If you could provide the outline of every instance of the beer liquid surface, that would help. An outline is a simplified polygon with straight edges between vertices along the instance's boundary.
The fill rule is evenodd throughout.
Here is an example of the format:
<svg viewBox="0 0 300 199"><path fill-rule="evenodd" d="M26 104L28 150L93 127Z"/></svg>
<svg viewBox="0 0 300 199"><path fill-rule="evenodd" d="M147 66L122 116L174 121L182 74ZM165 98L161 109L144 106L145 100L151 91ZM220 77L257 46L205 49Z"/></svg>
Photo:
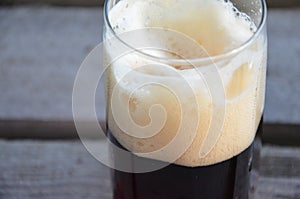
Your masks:
<svg viewBox="0 0 300 199"><path fill-rule="evenodd" d="M111 62L108 78L109 85L107 91L109 100L108 117L108 126L112 134L123 147L139 156L190 167L212 165L229 159L247 149L253 141L262 114L264 103L266 55L266 42L262 35L240 52L224 58L207 63L195 61L193 66L166 61L162 63L135 53L124 55L116 60L112 60L113 54L117 50L117 45L107 45L106 52L108 58L107 62ZM216 56L230 51L240 46L251 38L256 30L256 26L247 15L237 10L230 1L209 0L123 0L117 3L109 13L109 18L112 28L116 34L120 34L144 28L159 28L178 32L189 38L194 42L183 42L172 34L158 35L150 31L145 31L144 36L145 43L158 44L181 54L149 51L144 51L154 56L174 59L184 57L192 60L212 56ZM213 67L217 68L223 87L224 97L218 100L213 100L205 78L209 78ZM155 135L141 137L149 131L136 131L135 126L146 127L150 125L156 131ZM159 103L164 109L164 114L151 114L151 108ZM168 145L180 132L185 134L167 151L164 146ZM225 117L217 118L221 121L213 122L213 113L223 112ZM202 148L205 144L212 147L205 155L201 155ZM178 150L187 143L191 143L182 153ZM155 124L160 125L159 121L164 121L162 128L156 128ZM180 156L173 161L173 155L178 152ZM145 82L154 82L154 84L144 85ZM194 43L198 44L199 48L194 48ZM210 140L208 134L214 135ZM128 70L131 74L126 76Z"/></svg>

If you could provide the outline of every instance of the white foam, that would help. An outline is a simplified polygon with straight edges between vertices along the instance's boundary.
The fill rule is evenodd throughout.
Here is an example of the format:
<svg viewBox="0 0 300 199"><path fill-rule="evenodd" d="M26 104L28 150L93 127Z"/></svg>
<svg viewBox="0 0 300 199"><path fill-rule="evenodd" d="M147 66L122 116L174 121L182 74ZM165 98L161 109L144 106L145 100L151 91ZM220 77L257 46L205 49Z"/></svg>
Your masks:
<svg viewBox="0 0 300 199"><path fill-rule="evenodd" d="M253 141L258 123L262 113L264 93L265 62L262 55L265 50L265 43L263 38L256 41L256 49L249 48L234 56L215 63L197 65L198 68L165 62L159 63L152 59L148 59L137 53L125 55L111 65L108 92L110 98L114 89L116 97L111 105L118 116L119 124L125 121L129 121L127 117L131 117L134 124L128 122L126 131L119 126L112 112L112 108L108 108L108 125L113 134L124 147L136 153L144 153L140 156L152 158L168 162L174 154L181 147L174 147L172 151L164 151L163 147L172 141L178 131L180 125L186 132L186 138L182 138L178 143L183 145L192 139L192 143L187 149L174 163L187 166L197 166L213 164L230 158L246 149ZM116 4L109 14L111 24L116 33L121 33L147 27L159 27L165 29L170 29L186 34L203 47L199 49L195 47L193 42L189 43L169 35L152 35L145 33L146 42L153 45L158 43L167 49L176 51L188 58L202 57L222 53L237 47L248 40L252 35L255 28L246 15L237 11L230 2L206 0L123 0ZM149 111L154 104L159 104L163 106L167 116L164 126L154 136L141 138L133 135L143 134L142 130L138 132L125 132L134 129L134 125L147 126L152 120ZM219 139L206 157L199 157L199 152L209 129L213 112L218 110L226 115L223 124L221 120L218 125L223 125L221 132L211 132L220 134ZM210 74L214 65L218 67L225 90L225 108L217 101L212 102L210 94L205 81L206 74ZM189 130L195 118L200 115L198 126L194 138ZM152 55L177 58L175 54L166 54L155 51L146 51ZM169 91L157 85L164 85L180 96L180 101ZM115 47L108 45L106 54L111 55L115 53ZM148 155L145 153L154 151L161 151L158 155ZM181 121L184 114L189 116L189 120ZM152 82L156 84L144 86L145 82ZM214 125L212 129L218 129ZM201 78L199 72L203 73ZM124 77L127 73L131 74ZM192 89L191 93L188 87ZM154 116L160 118L160 115Z"/></svg>
<svg viewBox="0 0 300 199"><path fill-rule="evenodd" d="M122 0L110 12L110 20L113 24L113 29L118 33L146 27L157 27L168 28L186 34L195 40L200 44L208 51L210 55L220 54L220 53L234 48L240 45L246 41L252 36L255 26L248 16L239 12L230 1L225 2L217 0L189 0L188 2L185 0L166 0L162 1L154 0Z"/></svg>

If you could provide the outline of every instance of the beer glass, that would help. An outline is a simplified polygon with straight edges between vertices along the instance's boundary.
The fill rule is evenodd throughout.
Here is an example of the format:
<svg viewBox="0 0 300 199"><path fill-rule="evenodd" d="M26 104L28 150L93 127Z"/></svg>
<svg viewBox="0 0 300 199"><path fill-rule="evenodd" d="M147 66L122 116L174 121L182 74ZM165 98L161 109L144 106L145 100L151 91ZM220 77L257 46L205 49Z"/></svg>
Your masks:
<svg viewBox="0 0 300 199"><path fill-rule="evenodd" d="M254 140L261 132L261 127L264 105L267 51L266 16L266 4L264 0L170 0L166 1L152 0L106 0L104 18L104 55L106 98L106 113L107 135L114 146L111 150L111 160L115 165L111 172L114 199L246 199L250 198L249 181L252 169Z"/></svg>

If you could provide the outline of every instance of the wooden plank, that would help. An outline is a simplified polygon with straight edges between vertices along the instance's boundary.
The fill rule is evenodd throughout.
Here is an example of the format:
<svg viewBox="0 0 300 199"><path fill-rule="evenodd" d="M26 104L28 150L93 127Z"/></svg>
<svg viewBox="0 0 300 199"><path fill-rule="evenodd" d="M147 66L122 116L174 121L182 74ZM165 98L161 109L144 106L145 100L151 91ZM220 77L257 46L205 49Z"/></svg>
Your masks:
<svg viewBox="0 0 300 199"><path fill-rule="evenodd" d="M83 60L88 54L102 39L103 12L101 8L56 8L38 7L20 7L6 8L0 7L0 28L1 32L0 43L0 47L1 51L0 56L0 91L1 95L0 100L0 119L7 120L60 121L72 121L72 96L73 84L78 70ZM104 107L104 101L99 90L96 107ZM99 117L103 118L102 112L97 110Z"/></svg>
<svg viewBox="0 0 300 199"><path fill-rule="evenodd" d="M51 140L60 139L78 139L78 135L73 121L67 121L59 120L55 121L41 120L0 120L0 138L5 139L46 139ZM268 124L264 124L263 129L262 142L268 144L272 144L286 146L300 146L300 125L292 125ZM105 121L98 121L104 130L105 128ZM95 137L93 134L88 135L87 133L86 137L91 139ZM88 126L90 122L83 122Z"/></svg>
<svg viewBox="0 0 300 199"><path fill-rule="evenodd" d="M109 199L111 196L111 189L109 177L109 170L98 162L90 155L79 141L49 141L45 142L35 141L0 141L0 198L7 199L20 198L24 199L47 198L57 198L61 199L86 198ZM262 148L261 171L259 181L255 195L257 199L300 199L300 177L299 156L300 148L294 148L270 146L265 146ZM289 164L285 163L287 159Z"/></svg>
<svg viewBox="0 0 300 199"><path fill-rule="evenodd" d="M109 184L108 170L93 158L92 158L79 141L53 142L21 141L0 141L0 199L6 199L21 198L26 199L51 198L66 199L98 198L108 199L111 193L111 188Z"/></svg>
<svg viewBox="0 0 300 199"><path fill-rule="evenodd" d="M33 139L31 138L40 139L72 139L77 138L76 130L73 121L65 122L67 121L45 121L25 120L0 120L0 134L1 138L8 139Z"/></svg>
<svg viewBox="0 0 300 199"><path fill-rule="evenodd" d="M267 3L269 7L295 7L300 6L300 1L298 0L267 0Z"/></svg>
<svg viewBox="0 0 300 199"><path fill-rule="evenodd" d="M0 40L0 77L1 81L0 88L1 95L0 100L0 137L7 138L52 138L56 139L75 138L77 134L72 125L72 91L74 79L79 66L83 59L94 46L101 41L102 25L102 9L96 8L70 8L33 6L31 7L0 7L0 30L2 30ZM269 40L269 66L268 70L265 120L267 124L264 136L264 141L279 144L300 145L300 127L300 105L297 101L300 97L299 76L299 69L300 58L298 51L300 44L299 36L300 28L294 25L299 23L300 9L270 9L268 18ZM98 97L96 107L103 107L105 103L102 95ZM103 119L103 110L99 110L99 119ZM288 65L289 73L285 72ZM44 25L47 20L47 26Z"/></svg>
<svg viewBox="0 0 300 199"><path fill-rule="evenodd" d="M28 7L0 7L0 28L1 32L0 43L0 77L1 81L0 88L1 95L0 102L0 119L7 120L60 121L72 122L72 89L77 70L89 51L101 41L103 16L102 9L94 8ZM268 70L265 115L265 121L271 124L300 124L300 105L297 101L300 97L299 77L300 67L300 56L298 55L300 26L296 26L300 17L300 9L290 9L284 10L270 9L268 18L269 40L269 66ZM99 96L96 107L104 106L104 99ZM288 65L289 73L285 72ZM47 26L44 25L47 20Z"/></svg>
<svg viewBox="0 0 300 199"><path fill-rule="evenodd" d="M269 177L273 177L296 178L300 180L300 148L294 147L296 148L276 147L266 147L262 150L261 155L262 161L260 167L261 165L261 172L264 176Z"/></svg>
<svg viewBox="0 0 300 199"><path fill-rule="evenodd" d="M300 125L288 124L273 124L267 123L263 125L263 132L262 139L264 143L286 146L300 146Z"/></svg>
<svg viewBox="0 0 300 199"><path fill-rule="evenodd" d="M79 139L75 126L74 121L64 121L58 120L60 121L34 120L0 120L0 137L6 139L52 139L52 140L57 139ZM95 134L87 132L84 137L91 139L95 138ZM105 128L105 121L98 121L104 131ZM87 127L92 122L86 121L82 121L81 123ZM99 138L99 134L104 139L104 135L97 133L97 138Z"/></svg>
<svg viewBox="0 0 300 199"><path fill-rule="evenodd" d="M77 70L86 55L101 40L102 24L102 9L67 8L20 7L0 9L0 29L4 30L0 38L0 46L3 51L0 55L0 61L1 69L0 78L3 82L0 86L2 97L0 101L0 118L5 119L57 120L58 119L70 121L72 117L72 87ZM300 16L299 10L270 10L269 17L270 48L268 82L266 101L266 121L270 123L300 123L298 99L298 74L299 69L298 64L300 59L297 53L299 43L298 36L299 31L295 25ZM25 51L19 50L21 43L24 48L28 46L33 46ZM286 73L286 65L289 66L290 73ZM43 50L47 48L47 53L40 54ZM44 20L49 21L45 29ZM25 28L27 31L19 35ZM14 27L10 24L19 24ZM100 105L105 104L99 100ZM287 43L286 35L289 35Z"/></svg>
<svg viewBox="0 0 300 199"><path fill-rule="evenodd" d="M104 0L1 0L0 5L11 5L38 4L44 4L58 6L103 6L104 4ZM269 7L291 7L300 6L300 1L298 0L267 0L267 3Z"/></svg>
<svg viewBox="0 0 300 199"><path fill-rule="evenodd" d="M298 178L279 178L261 177L259 181L256 196L257 199L300 199L300 179Z"/></svg>
<svg viewBox="0 0 300 199"><path fill-rule="evenodd" d="M87 7L94 6L103 6L104 4L104 0L1 0L0 3L0 5L22 5L31 4L44 5L63 6L89 6Z"/></svg>

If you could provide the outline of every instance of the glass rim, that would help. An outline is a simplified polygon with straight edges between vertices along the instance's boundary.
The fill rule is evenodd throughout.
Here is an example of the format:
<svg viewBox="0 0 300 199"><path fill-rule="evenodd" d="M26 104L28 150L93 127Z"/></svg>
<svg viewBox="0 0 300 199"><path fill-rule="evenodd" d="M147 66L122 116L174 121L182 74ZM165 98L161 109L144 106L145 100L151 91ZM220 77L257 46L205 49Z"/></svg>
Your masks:
<svg viewBox="0 0 300 199"><path fill-rule="evenodd" d="M143 52L140 50L136 49L118 37L118 35L113 29L110 22L108 14L109 12L109 7L108 7L110 2L115 3L116 0L105 0L104 9L104 23L113 34L117 39L131 49L138 53L151 58L153 59L171 62L179 63L183 61L187 61L190 63L205 62L209 61L225 59L225 58L230 57L236 54L237 54L245 49L255 41L259 36L263 30L265 26L267 17L267 9L266 0L258 0L261 2L262 8L262 15L257 29L254 33L249 39L238 46L234 48L216 55L210 55L206 57L190 58L167 58L159 57Z"/></svg>

